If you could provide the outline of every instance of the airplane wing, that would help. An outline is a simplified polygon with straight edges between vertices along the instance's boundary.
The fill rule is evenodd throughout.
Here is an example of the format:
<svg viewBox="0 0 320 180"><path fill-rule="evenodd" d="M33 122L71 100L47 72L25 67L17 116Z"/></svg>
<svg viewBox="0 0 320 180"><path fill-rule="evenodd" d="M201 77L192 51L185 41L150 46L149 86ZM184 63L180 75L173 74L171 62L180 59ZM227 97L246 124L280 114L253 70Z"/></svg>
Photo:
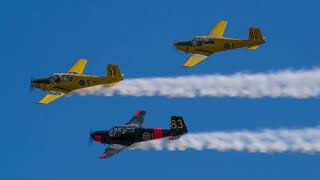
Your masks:
<svg viewBox="0 0 320 180"><path fill-rule="evenodd" d="M50 91L37 103L40 104L47 104L61 97L70 92L70 91L59 89L55 89Z"/></svg>
<svg viewBox="0 0 320 180"><path fill-rule="evenodd" d="M69 69L68 73L75 74L79 74L80 76L83 72L87 63L87 60L85 59L80 59L71 67L73 68Z"/></svg>
<svg viewBox="0 0 320 180"><path fill-rule="evenodd" d="M120 144L109 144L111 145L107 148L105 150L101 155L100 158L109 158L122 151L128 147L129 146L127 146Z"/></svg>
<svg viewBox="0 0 320 180"><path fill-rule="evenodd" d="M208 57L207 55L199 54L194 54L190 56L187 60L183 66L184 67L192 67L197 64L199 63Z"/></svg>
<svg viewBox="0 0 320 180"><path fill-rule="evenodd" d="M218 37L223 37L225 29L227 25L227 21L223 20L219 22L218 22L214 28L213 28L209 34L210 35Z"/></svg>
<svg viewBox="0 0 320 180"><path fill-rule="evenodd" d="M137 111L135 114L127 124L127 125L132 126L138 127L142 127L144 120L145 114L146 116L146 111Z"/></svg>

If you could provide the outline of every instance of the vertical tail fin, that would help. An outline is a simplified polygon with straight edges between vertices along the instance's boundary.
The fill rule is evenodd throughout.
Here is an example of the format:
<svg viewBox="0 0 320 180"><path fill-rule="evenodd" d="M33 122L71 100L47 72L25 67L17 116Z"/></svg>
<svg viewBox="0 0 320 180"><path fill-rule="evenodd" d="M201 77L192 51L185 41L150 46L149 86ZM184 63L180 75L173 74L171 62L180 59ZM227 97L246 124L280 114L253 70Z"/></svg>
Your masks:
<svg viewBox="0 0 320 180"><path fill-rule="evenodd" d="M177 139L184 134L188 133L188 131L183 119L183 117L179 116L171 116L171 137L168 139L172 140Z"/></svg>
<svg viewBox="0 0 320 180"><path fill-rule="evenodd" d="M106 85L107 86L112 86L119 82L123 80L123 75L122 75L118 66L119 65L113 64L108 64L107 67Z"/></svg>
<svg viewBox="0 0 320 180"><path fill-rule="evenodd" d="M265 42L264 38L259 28L256 28L250 27L249 30L248 47L248 49L253 50L258 48L260 44L266 43Z"/></svg>

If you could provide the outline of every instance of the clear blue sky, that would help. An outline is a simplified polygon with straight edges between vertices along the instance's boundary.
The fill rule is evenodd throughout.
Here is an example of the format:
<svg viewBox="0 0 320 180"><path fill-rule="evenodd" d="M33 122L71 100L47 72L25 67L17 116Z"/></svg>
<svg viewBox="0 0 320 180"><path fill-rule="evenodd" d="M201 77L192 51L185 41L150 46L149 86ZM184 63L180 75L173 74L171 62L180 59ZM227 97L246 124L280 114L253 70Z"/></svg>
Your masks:
<svg viewBox="0 0 320 180"><path fill-rule="evenodd" d="M37 77L46 76L55 72L64 72L79 58L89 59L85 74L105 75L107 63L118 63L126 78L219 73L228 74L241 71L250 72L263 72L273 70L310 68L319 66L319 44L320 40L319 1L279 1L273 0L265 1L253 0L233 1L191 0L173 1L169 0L153 1L104 1L100 0L48 1L34 0L28 1L6 0L0 2L0 49L2 86L0 132L1 137L0 160L0 179L6 180L13 179L17 180L28 179L36 180L49 179L123 179L132 178L160 180L167 179L239 179L254 180L287 179L294 180L303 179L314 180L319 179L320 156L295 153L269 154L238 152L195 151L189 150L184 152L156 151L126 151L111 159L101 160L97 158L104 149L103 145L95 143L91 146L87 145L89 129L106 129L114 125L127 122L134 112L141 109L148 111L145 122L146 127L169 127L169 116L176 114L184 116L190 132L229 130L292 127L312 127L319 125L319 99L310 99L300 100L287 98L275 99L268 98L258 99L224 98L169 99L162 97L129 97L75 96L63 98L46 106L34 104L44 95L41 91L29 92L30 76ZM206 34L220 18L228 20L225 36L247 38L248 26L259 26L266 37L267 43L255 51L248 51L243 49L216 54L192 69L184 69L180 67L188 55L174 51L173 41L187 39L198 34Z"/></svg>

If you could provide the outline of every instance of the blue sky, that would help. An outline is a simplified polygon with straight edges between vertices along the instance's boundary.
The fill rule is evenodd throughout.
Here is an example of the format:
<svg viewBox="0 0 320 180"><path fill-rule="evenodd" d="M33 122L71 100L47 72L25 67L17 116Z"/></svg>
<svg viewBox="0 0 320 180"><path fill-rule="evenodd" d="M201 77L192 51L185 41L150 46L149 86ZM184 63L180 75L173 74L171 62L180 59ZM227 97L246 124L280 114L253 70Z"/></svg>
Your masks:
<svg viewBox="0 0 320 180"><path fill-rule="evenodd" d="M1 137L0 162L0 179L86 179L93 178L124 179L128 178L153 179L175 178L188 179L202 178L219 179L310 179L319 179L320 156L295 153L267 154L240 152L218 152L209 150L199 151L190 150L183 152L173 151L126 151L111 159L101 160L97 158L104 148L101 144L87 145L89 129L107 129L114 125L127 122L136 110L144 109L148 112L145 121L145 127L169 127L169 116L176 114L184 116L190 132L271 128L294 128L319 126L319 99L306 99L302 100L286 98L273 99L269 98L256 99L234 98L186 98L172 99L161 97L129 97L75 96L63 98L46 106L34 104L44 95L41 91L29 92L30 77L43 77L55 72L65 72L79 58L89 59L85 74L105 75L107 63L118 63L126 78L222 73L227 74L238 72L262 72L284 69L307 69L319 66L318 49L320 26L318 22L319 1L221 1L190 0L178 1L103 1L99 0L55 1L26 1L6 0L0 2L0 39L1 75L5 81L2 86L0 133ZM259 26L266 37L266 44L255 51L249 51L242 49L215 54L204 62L191 69L184 69L180 67L188 56L173 49L173 41L187 39L195 35L208 33L219 19L225 19L229 22L224 36L229 37L247 38L249 26Z"/></svg>

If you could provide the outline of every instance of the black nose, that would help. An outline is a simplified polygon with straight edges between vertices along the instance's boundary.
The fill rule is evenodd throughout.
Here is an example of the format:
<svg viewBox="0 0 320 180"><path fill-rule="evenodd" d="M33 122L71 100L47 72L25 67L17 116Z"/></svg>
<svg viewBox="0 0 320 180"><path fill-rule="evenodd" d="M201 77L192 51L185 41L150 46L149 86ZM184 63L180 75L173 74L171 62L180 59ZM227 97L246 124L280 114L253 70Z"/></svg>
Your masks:
<svg viewBox="0 0 320 180"><path fill-rule="evenodd" d="M43 78L39 79L36 79L31 81L31 83L36 83L49 84L50 83L49 78Z"/></svg>
<svg viewBox="0 0 320 180"><path fill-rule="evenodd" d="M179 45L180 46L191 46L192 45L191 41L179 41L175 43L175 46Z"/></svg>

